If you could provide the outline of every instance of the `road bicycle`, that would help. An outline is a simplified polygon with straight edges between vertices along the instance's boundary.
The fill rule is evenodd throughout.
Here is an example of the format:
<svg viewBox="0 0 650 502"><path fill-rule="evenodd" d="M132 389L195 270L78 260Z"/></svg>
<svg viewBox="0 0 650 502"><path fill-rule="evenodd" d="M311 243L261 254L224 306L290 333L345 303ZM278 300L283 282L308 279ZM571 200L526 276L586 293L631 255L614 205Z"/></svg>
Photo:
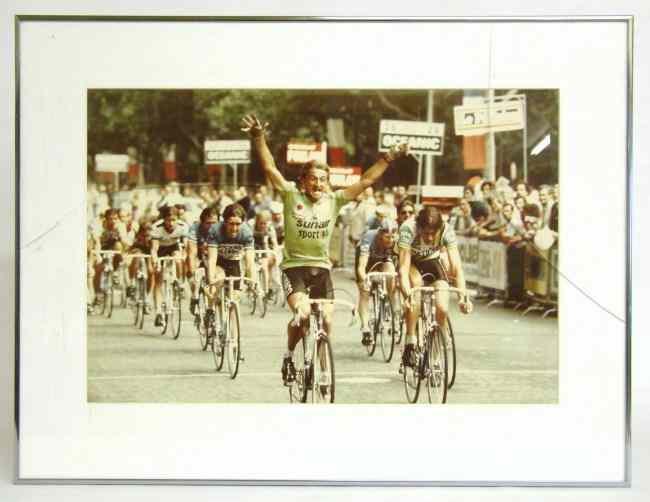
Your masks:
<svg viewBox="0 0 650 502"><path fill-rule="evenodd" d="M121 255L121 251L105 250L101 250L96 252L98 259L103 262L103 268L100 280L101 305L99 311L100 315L106 315L107 318L111 318L114 306L115 298L114 299L115 289L119 282L119 274L115 273L113 265L113 259L115 255Z"/></svg>
<svg viewBox="0 0 650 502"><path fill-rule="evenodd" d="M147 284L149 279L148 274L148 269L145 261L150 258L150 254L144 254L138 253L136 254L130 254L129 257L134 260L137 260L137 269L134 280L135 293L134 298L129 302L134 313L134 325L143 330L144 318L147 312Z"/></svg>
<svg viewBox="0 0 650 502"><path fill-rule="evenodd" d="M256 282L244 277L228 276L223 279L223 285L217 298L216 309L212 310L215 315L207 315L206 320L209 340L217 372L222 370L225 358L227 359L230 378L233 379L237 376L240 362L244 360L241 354L240 320L239 305L238 301L233 294L235 290L234 283L240 281L246 281L254 285Z"/></svg>
<svg viewBox="0 0 650 502"><path fill-rule="evenodd" d="M422 381L425 382L429 402L435 404L442 404L446 402L447 394L449 387L449 354L452 353L454 367L455 365L455 350L452 337L446 340L441 328L435 319L435 294L442 290L461 294L459 289L451 287L434 287L424 286L413 288L408 301L412 303L415 293L419 292L421 297L420 301L421 309L416 328L417 340L414 351L413 364L403 365L402 370L405 391L408 402L413 403L417 402L419 395Z"/></svg>
<svg viewBox="0 0 650 502"><path fill-rule="evenodd" d="M264 256L276 255L276 251L269 249L262 250L255 250L255 261L258 277L258 288L254 290L248 289L247 294L249 302L250 310L251 315L255 315L256 309L262 319L264 318L268 310L268 304L273 296L276 302L279 295L277 289L274 288L275 284L271 280L271 290L266 289L268 270L262 265L261 260Z"/></svg>
<svg viewBox="0 0 650 502"><path fill-rule="evenodd" d="M163 323L161 329L161 334L165 335L168 329L171 329L170 333L175 340L179 338L181 327L181 309L182 297L181 286L178 279L175 262L182 262L184 258L171 256L158 258L158 264L159 270L162 270L162 282L161 286L162 300L161 311L162 309Z"/></svg>
<svg viewBox="0 0 650 502"><path fill-rule="evenodd" d="M394 351L397 328L397 320L390 299L387 286L387 280L396 277L396 272L371 272L366 273L366 281L369 291L370 308L369 309L369 325L371 329L372 339L372 343L366 346L369 357L374 354L378 340L381 347L384 361L388 363L391 359Z"/></svg>
<svg viewBox="0 0 650 502"><path fill-rule="evenodd" d="M356 309L355 305L347 301L334 299L309 299L310 309L308 330L295 347L294 352L296 376L295 380L289 387L289 394L290 402L297 403L332 404L335 399L335 370L334 359L331 342L324 329L324 305L341 305L351 309L353 313ZM300 326L299 320L294 315L293 326Z"/></svg>
<svg viewBox="0 0 650 502"><path fill-rule="evenodd" d="M207 350L209 340L208 339L208 335L209 327L206 322L206 315L208 307L207 286L207 282L205 276L205 269L202 267L198 267L194 274L194 278L197 289L197 297L198 301L194 315L194 323L199 335L199 340L202 351Z"/></svg>

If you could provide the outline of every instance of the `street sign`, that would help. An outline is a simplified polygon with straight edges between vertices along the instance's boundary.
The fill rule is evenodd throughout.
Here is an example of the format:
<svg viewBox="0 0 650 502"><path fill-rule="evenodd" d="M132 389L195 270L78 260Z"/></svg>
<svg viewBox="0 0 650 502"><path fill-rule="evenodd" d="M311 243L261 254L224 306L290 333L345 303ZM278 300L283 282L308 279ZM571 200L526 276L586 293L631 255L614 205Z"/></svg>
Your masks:
<svg viewBox="0 0 650 502"><path fill-rule="evenodd" d="M325 164L327 163L327 142L323 142L319 143L311 141L304 141L291 139L287 146L287 162L290 164L304 164L313 160L320 163Z"/></svg>
<svg viewBox="0 0 650 502"><path fill-rule="evenodd" d="M205 160L205 165L226 164L249 164L251 157L251 144L249 139L244 140L206 140L204 144Z"/></svg>
<svg viewBox="0 0 650 502"><path fill-rule="evenodd" d="M445 124L443 123L391 120L381 120L379 132L379 151L385 152L389 150L394 144L408 142L410 153L414 154L435 155L443 155L444 133Z"/></svg>
<svg viewBox="0 0 650 502"><path fill-rule="evenodd" d="M491 131L496 132L519 130L524 128L525 117L524 116L524 103L520 100L504 101L480 104L473 104L454 106L454 118L456 135L463 135L468 136L485 134Z"/></svg>
<svg viewBox="0 0 650 502"><path fill-rule="evenodd" d="M124 155L104 154L97 154L95 157L95 168L97 172L111 172L116 173L128 171L129 160L129 156L125 154Z"/></svg>
<svg viewBox="0 0 650 502"><path fill-rule="evenodd" d="M348 166L344 167L338 166L330 166L330 175L329 179L331 187L347 187L359 181L361 176L361 167L357 166Z"/></svg>

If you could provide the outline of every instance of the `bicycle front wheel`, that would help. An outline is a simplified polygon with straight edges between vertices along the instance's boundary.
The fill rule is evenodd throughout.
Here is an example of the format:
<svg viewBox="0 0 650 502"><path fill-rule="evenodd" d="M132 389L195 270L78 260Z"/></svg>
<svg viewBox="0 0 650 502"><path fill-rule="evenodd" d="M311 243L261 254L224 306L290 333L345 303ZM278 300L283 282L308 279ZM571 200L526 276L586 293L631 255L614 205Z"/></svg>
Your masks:
<svg viewBox="0 0 650 502"><path fill-rule="evenodd" d="M107 308L106 312L107 314L107 318L111 319L114 306L114 288L112 282L112 276L109 276L109 284L105 293L105 300Z"/></svg>
<svg viewBox="0 0 650 502"><path fill-rule="evenodd" d="M391 361L393 355L395 343L396 327L396 322L393 309L388 297L385 297L382 301L380 312L380 321L379 330L380 342L384 361L387 363Z"/></svg>
<svg viewBox="0 0 650 502"><path fill-rule="evenodd" d="M230 378L234 379L237 375L239 367L241 353L240 328L240 319L238 305L235 303L231 303L228 314L228 330L226 344L227 355Z"/></svg>
<svg viewBox="0 0 650 502"><path fill-rule="evenodd" d="M206 351L208 344L208 328L205 323L207 305L205 293L203 289L203 284L199 285L198 300L198 304L196 308L196 317L195 321L199 337L200 344L202 351Z"/></svg>
<svg viewBox="0 0 650 502"><path fill-rule="evenodd" d="M312 363L313 374L312 383L312 403L319 404L329 404L334 403L335 395L335 374L333 354L331 344L328 337L323 334L317 338L315 354Z"/></svg>
<svg viewBox="0 0 650 502"><path fill-rule="evenodd" d="M376 290L373 290L370 294L370 301L369 312L370 318L368 323L371 333L372 340L370 344L365 346L369 357L372 356L376 349L376 344L378 332L380 328L381 318L380 308L381 309L379 298Z"/></svg>
<svg viewBox="0 0 650 502"><path fill-rule="evenodd" d="M422 353L417 345L415 357L415 365L407 365L402 363L402 372L406 397L409 403L416 403L418 399L421 385L421 379L422 375L421 370ZM419 333L421 329L421 320L419 320L416 327L417 333Z"/></svg>
<svg viewBox="0 0 650 502"><path fill-rule="evenodd" d="M173 339L178 339L181 329L181 309L182 305L181 286L175 285L172 292L173 297L172 310L172 331Z"/></svg>
<svg viewBox="0 0 650 502"><path fill-rule="evenodd" d="M266 271L264 268L260 268L259 275L259 282L261 289L260 293L258 297L260 305L259 306L259 313L261 318L264 318L267 312L268 306L268 292L265 287L266 281Z"/></svg>
<svg viewBox="0 0 650 502"><path fill-rule="evenodd" d="M222 318L222 310L220 305L215 310L214 324L206 326L211 345L213 358L215 363L216 371L220 371L223 367L225 358L225 335L223 331L225 328L225 323Z"/></svg>
<svg viewBox="0 0 650 502"><path fill-rule="evenodd" d="M453 331L451 320L447 316L448 330L448 336L444 343L446 348L447 354L448 378L448 389L451 389L455 382L456 374L457 361L456 354L455 337Z"/></svg>
<svg viewBox="0 0 650 502"><path fill-rule="evenodd" d="M427 337L423 373L426 378L427 392L430 404L444 404L446 400L448 385L447 354L442 337L442 333L439 328L435 328Z"/></svg>
<svg viewBox="0 0 650 502"><path fill-rule="evenodd" d="M307 392L310 387L309 373L310 369L308 364L306 364L306 342L304 336L297 344L294 349L294 364L296 372L296 377L294 383L289 386L289 395L291 403L304 403L306 400Z"/></svg>
<svg viewBox="0 0 650 502"><path fill-rule="evenodd" d="M140 312L140 316L138 325L139 329L143 330L144 319L146 311L146 301L147 297L146 284L146 279L142 278L138 279L137 303L137 307Z"/></svg>

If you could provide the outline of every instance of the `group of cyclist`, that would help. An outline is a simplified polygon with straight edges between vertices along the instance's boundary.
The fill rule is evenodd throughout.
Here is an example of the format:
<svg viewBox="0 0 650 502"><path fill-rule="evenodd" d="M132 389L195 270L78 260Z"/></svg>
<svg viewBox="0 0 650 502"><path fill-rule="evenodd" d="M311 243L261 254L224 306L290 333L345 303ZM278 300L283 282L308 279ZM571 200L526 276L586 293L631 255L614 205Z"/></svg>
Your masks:
<svg viewBox="0 0 650 502"><path fill-rule="evenodd" d="M180 218L175 206L161 206L157 222L139 225L115 209L106 210L101 227L89 228L88 246L90 312L101 294L99 279L107 262L97 251L118 251L112 258L114 270L121 265L127 267L127 297L134 295L133 279L136 272L134 261L129 261L129 253L139 253L150 256L146 259L148 274L147 292L153 296L156 326L162 325L161 298L161 269L158 258L176 257L176 277L180 281L188 280L191 294L190 309L194 315L198 304L197 270L203 268L206 277L208 303L207 316L214 315L215 302L226 277L245 275L253 283L257 277L257 266L266 269L264 291L271 292L270 281L281 260L283 294L295 318L287 325L287 350L283 357L281 372L284 385L291 385L297 377L292 353L308 327L311 299L334 299L329 247L337 217L342 207L380 179L386 169L397 159L408 155L408 145L400 144L381 154L358 182L344 189L332 191L329 186L329 166L312 161L302 167L297 184L286 180L277 167L266 141L267 125L251 114L242 118L242 129L250 135L267 178L283 202L272 202L270 209L259 210L253 219L247 220L247 212L240 204L231 203L220 214L217 208L209 206L202 210L198 221L190 225ZM355 270L359 295L359 310L363 345L374 344L368 323L368 271L383 271L392 275L387 284L391 302L396 301L400 291L407 329L402 358L402 365L414 365L413 355L419 306L411 294L412 289L426 283L441 289L436 295L436 320L445 333L449 296L444 290L452 280L460 292L459 307L464 314L472 311L472 305L467 295L461 261L454 232L436 208L427 205L416 216L413 204L405 199L399 207L396 221L387 216L374 223L361 239L356 250ZM332 305L324 306L324 330L331 337Z"/></svg>

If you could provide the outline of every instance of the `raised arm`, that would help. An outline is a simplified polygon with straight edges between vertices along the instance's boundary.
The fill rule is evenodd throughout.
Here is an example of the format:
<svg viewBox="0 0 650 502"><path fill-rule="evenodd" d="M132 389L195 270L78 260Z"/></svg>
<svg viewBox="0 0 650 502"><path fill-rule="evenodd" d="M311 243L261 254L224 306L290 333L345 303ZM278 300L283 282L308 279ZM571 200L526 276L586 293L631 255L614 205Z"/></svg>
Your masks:
<svg viewBox="0 0 650 502"><path fill-rule="evenodd" d="M358 182L348 187L344 191L344 197L348 200L353 200L367 188L374 184L383 174L392 161L398 158L403 157L408 155L408 143L400 143L395 145L387 152L381 155L377 161L364 173Z"/></svg>
<svg viewBox="0 0 650 502"><path fill-rule="evenodd" d="M242 126L241 130L247 132L251 137L261 162L266 175L274 187L279 190L284 190L288 183L279 171L269 148L266 142L265 136L269 124L260 122L256 116L251 114L245 116L242 120Z"/></svg>

